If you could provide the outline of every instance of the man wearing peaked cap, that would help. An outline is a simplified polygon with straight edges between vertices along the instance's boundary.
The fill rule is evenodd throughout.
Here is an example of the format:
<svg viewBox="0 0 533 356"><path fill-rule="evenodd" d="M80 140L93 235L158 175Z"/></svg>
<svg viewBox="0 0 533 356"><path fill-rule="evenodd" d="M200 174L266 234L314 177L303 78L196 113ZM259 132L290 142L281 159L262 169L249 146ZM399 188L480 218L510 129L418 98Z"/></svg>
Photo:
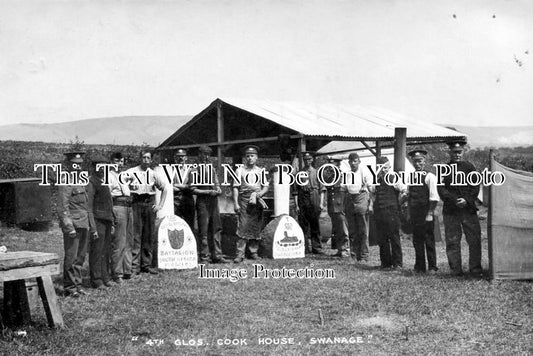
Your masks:
<svg viewBox="0 0 533 356"><path fill-rule="evenodd" d="M251 145L246 145L243 151L244 155L244 165L240 167L236 170L236 174L240 179L233 182L233 193L234 209L238 216L238 225L236 234L238 238L236 249L237 251L234 263L240 263L244 260L247 249L251 259L255 260L259 259L258 253L260 238L260 233L263 226L263 206L264 202L261 198L268 192L269 184L263 185L260 179L253 179L261 176L263 169L256 165L259 150L257 146Z"/></svg>
<svg viewBox="0 0 533 356"><path fill-rule="evenodd" d="M467 142L464 140L456 140L452 141L446 142L450 150L454 151L455 150L460 150L462 151Z"/></svg>
<svg viewBox="0 0 533 356"><path fill-rule="evenodd" d="M415 264L414 268L415 272L422 273L426 272L426 252L427 254L427 271L433 273L438 270L436 258L434 228L434 212L438 202L440 199L437 192L437 179L435 175L425 169L427 151L421 149L409 151L408 154L416 171L425 173L420 177L422 185L412 184L408 185L408 203L410 222L413 229L413 244L415 251Z"/></svg>
<svg viewBox="0 0 533 356"><path fill-rule="evenodd" d="M81 151L72 151L70 152L65 152L64 155L64 160L66 163L66 168L69 170L81 170L82 166L82 164L84 161L85 152Z"/></svg>
<svg viewBox="0 0 533 356"><path fill-rule="evenodd" d="M173 185L174 199L174 214L184 219L191 229L194 232L195 210L195 205L193 191L189 184L189 171L184 176L183 182L178 182L177 177L174 177ZM174 164L183 165L188 163L188 157L186 149L179 149L175 152L174 159ZM179 165L176 169L180 169Z"/></svg>
<svg viewBox="0 0 533 356"><path fill-rule="evenodd" d="M205 153L210 155L212 152L212 151L211 147L210 147L206 145L203 145L199 147L199 152L201 153Z"/></svg>
<svg viewBox="0 0 533 356"><path fill-rule="evenodd" d="M211 163L210 158L212 151L210 147L203 145L199 149L197 164L208 166L213 170L205 170L212 175L209 178L209 186L206 181L203 185L191 185L192 192L197 196L196 203L196 209L198 228L197 241L199 260L200 263L230 263L223 257L221 239L222 226L218 204L218 196L222 193L217 174L214 167Z"/></svg>
<svg viewBox="0 0 533 356"><path fill-rule="evenodd" d="M243 150L243 153L244 155L249 154L249 153L258 155L259 153L259 147L255 145L246 145Z"/></svg>
<svg viewBox="0 0 533 356"><path fill-rule="evenodd" d="M305 171L308 175L308 181L306 185L296 185L295 206L299 216L299 223L304 233L306 244L306 253L310 250L314 254L324 254L320 236L320 228L319 219L321 210L320 197L320 191L321 187L317 177L317 170L312 166L314 159L314 152L302 152L303 168L299 171ZM308 241L310 239L310 247Z"/></svg>
<svg viewBox="0 0 533 356"><path fill-rule="evenodd" d="M302 155L302 159L310 159L308 158L314 159L315 155L316 155L315 152L311 151L306 151L301 153Z"/></svg>
<svg viewBox="0 0 533 356"><path fill-rule="evenodd" d="M66 296L77 297L83 294L89 294L82 287L82 277L81 273L88 246L88 232L89 228L88 205L88 198L85 186L79 185L58 184L58 197L57 212L59 217L59 221L63 234L65 252L63 277L64 281L64 292ZM83 159L84 152L68 152L64 153L65 159L69 164L69 169L80 170Z"/></svg>
<svg viewBox="0 0 533 356"><path fill-rule="evenodd" d="M445 229L446 249L449 265L453 275L462 275L461 240L463 231L469 247L469 267L470 273L475 276L480 276L482 272L481 259L481 230L479 220L477 213L476 200L480 189L479 185L470 185L467 181L465 185L452 184L452 174L444 177L443 181L444 185L438 186L438 192L444 203L443 210L443 217ZM466 175L476 170L475 166L469 162L463 160L464 146L467 143L463 140L448 141L450 160L449 165L455 165L457 172L462 172Z"/></svg>
<svg viewBox="0 0 533 356"><path fill-rule="evenodd" d="M83 157L85 154L85 152L81 151L74 151L70 152L66 152L64 153L65 157L66 160L77 163L82 163L83 161Z"/></svg>
<svg viewBox="0 0 533 356"><path fill-rule="evenodd" d="M413 150L409 152L408 153L411 159L425 159L428 152L426 150L420 149L416 149L418 150Z"/></svg>
<svg viewBox="0 0 533 356"><path fill-rule="evenodd" d="M182 156L187 156L187 151L184 149L177 149L175 153L175 156L184 157Z"/></svg>
<svg viewBox="0 0 533 356"><path fill-rule="evenodd" d="M393 184L388 184L386 178L391 171L391 164L386 156L376 157L376 165L382 165L381 170L378 174L377 181L378 184L373 187L374 192L373 196L374 200L373 206L377 240L379 244L381 267L385 269L401 270L403 267L403 256L400 235L400 200L407 195L407 188L400 180Z"/></svg>

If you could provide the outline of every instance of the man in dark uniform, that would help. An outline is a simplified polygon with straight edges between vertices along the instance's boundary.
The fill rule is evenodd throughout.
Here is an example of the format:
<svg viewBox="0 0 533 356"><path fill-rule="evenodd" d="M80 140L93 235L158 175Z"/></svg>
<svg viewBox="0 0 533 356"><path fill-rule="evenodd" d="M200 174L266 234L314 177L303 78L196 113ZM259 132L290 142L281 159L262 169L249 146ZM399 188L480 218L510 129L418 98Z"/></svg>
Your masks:
<svg viewBox="0 0 533 356"><path fill-rule="evenodd" d="M400 206L399 204L400 194L406 195L406 187L398 181L398 183L393 185L387 184L385 177L391 169L391 165L387 157L383 156L376 160L377 165L382 165L381 171L378 174L377 185L375 186L374 201L373 205L377 236L380 252L381 267L385 269L391 268L394 270L402 269L403 264L402 259L402 253L400 235L399 231L400 227Z"/></svg>
<svg viewBox="0 0 533 356"><path fill-rule="evenodd" d="M311 253L324 255L322 247L320 235L320 225L319 221L320 215L320 185L317 176L316 170L312 165L314 158L314 152L302 152L303 168L299 171L306 171L308 174L308 184L304 185L297 185L296 189L297 193L295 196L295 206L299 216L299 223L303 230L307 245L307 239L311 239ZM309 251L308 245L305 252Z"/></svg>
<svg viewBox="0 0 533 356"><path fill-rule="evenodd" d="M408 153L416 172L426 173L419 176L421 185L410 184L408 187L409 196L408 197L409 219L413 229L413 244L415 251L415 264L414 268L415 272L422 273L426 273L426 251L427 253L427 269L429 273L433 273L438 270L436 259L434 228L434 212L438 202L440 199L437 192L437 180L435 175L425 169L427 151L423 150L414 150Z"/></svg>
<svg viewBox="0 0 533 356"><path fill-rule="evenodd" d="M326 208L331 220L332 228L332 249L337 249L336 257L350 257L348 249L348 230L345 212L345 191L341 189L341 179L338 179L334 185L323 187L321 193L321 206L324 206L324 194L327 194L327 203ZM335 178L340 178L335 176L333 169L328 169L325 173L325 181L328 183L332 183ZM333 164L338 168L340 165L341 159L330 157L327 162Z"/></svg>
<svg viewBox="0 0 533 356"><path fill-rule="evenodd" d="M444 203L443 210L443 217L445 230L446 248L447 255L452 275L462 275L461 244L462 233L464 232L466 240L469 246L469 269L472 274L476 276L480 276L482 272L481 261L481 230L475 203L479 192L479 185L469 185L468 183L464 185L451 185L452 175L444 176L443 181L444 185L438 186L438 192ZM472 163L463 160L463 157L465 141L455 141L449 143L450 165L455 165L457 172L464 172L466 176L471 172L477 170Z"/></svg>
<svg viewBox="0 0 533 356"><path fill-rule="evenodd" d="M174 198L174 214L184 219L194 233L195 204L192 188L187 183L187 175L184 175L184 182L178 182L175 180L173 184ZM174 156L175 163L182 165L187 164L187 151L184 149L178 149ZM179 170L179 167L175 168Z"/></svg>
<svg viewBox="0 0 533 356"><path fill-rule="evenodd" d="M205 168L212 167L212 174L211 178L213 185L192 185L191 188L193 193L197 195L196 206L198 221L199 253L199 257L200 263L208 263L210 259L214 263L229 263L230 261L225 259L222 254L221 235L222 228L218 203L218 197L222 192L214 166L210 163L210 156L212 149L206 145L199 148L198 160L197 164L202 164Z"/></svg>
<svg viewBox="0 0 533 356"><path fill-rule="evenodd" d="M97 156L92 159L93 171L87 186L90 228L89 232L90 236L90 250L89 255L90 275L91 283L94 288L101 289L111 286L110 282L111 278L109 272L110 268L112 232L114 232L115 220L113 209L113 201L110 190L108 186L102 185L103 181L103 169L97 170L96 165L109 163L108 159L102 156Z"/></svg>
<svg viewBox="0 0 533 356"><path fill-rule="evenodd" d="M57 211L61 228L63 233L65 255L63 276L64 280L64 292L66 296L77 297L90 294L82 288L82 267L84 263L88 246L88 232L89 228L88 209L88 197L86 192L85 185L65 184L68 182L60 182L58 185L58 200ZM65 159L66 170L70 172L77 171L81 171L82 167L84 152L66 152Z"/></svg>

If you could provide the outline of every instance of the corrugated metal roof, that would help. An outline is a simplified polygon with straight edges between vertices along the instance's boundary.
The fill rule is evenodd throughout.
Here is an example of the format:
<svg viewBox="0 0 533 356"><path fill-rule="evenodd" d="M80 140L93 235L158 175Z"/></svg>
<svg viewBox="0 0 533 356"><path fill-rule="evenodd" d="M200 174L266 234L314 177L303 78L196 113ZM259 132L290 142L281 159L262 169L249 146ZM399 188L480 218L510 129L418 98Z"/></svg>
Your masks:
<svg viewBox="0 0 533 356"><path fill-rule="evenodd" d="M308 136L324 136L344 138L365 139L377 138L382 139L394 139L394 128L403 127L407 128L407 137L412 139L443 138L466 136L465 134L425 121L407 117L382 109L354 106L347 107L343 106L311 103L287 102L282 102L266 100L254 100L235 98L220 98L222 102L249 112Z"/></svg>

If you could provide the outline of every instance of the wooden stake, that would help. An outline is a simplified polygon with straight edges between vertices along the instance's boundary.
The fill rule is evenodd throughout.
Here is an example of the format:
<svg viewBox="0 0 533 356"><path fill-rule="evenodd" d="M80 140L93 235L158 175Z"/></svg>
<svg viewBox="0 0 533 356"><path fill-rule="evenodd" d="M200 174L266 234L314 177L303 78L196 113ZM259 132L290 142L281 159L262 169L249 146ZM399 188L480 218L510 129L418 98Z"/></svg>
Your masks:
<svg viewBox="0 0 533 356"><path fill-rule="evenodd" d="M319 308L318 312L321 325L322 326L324 326L324 320L322 312L321 308L320 310Z"/></svg>

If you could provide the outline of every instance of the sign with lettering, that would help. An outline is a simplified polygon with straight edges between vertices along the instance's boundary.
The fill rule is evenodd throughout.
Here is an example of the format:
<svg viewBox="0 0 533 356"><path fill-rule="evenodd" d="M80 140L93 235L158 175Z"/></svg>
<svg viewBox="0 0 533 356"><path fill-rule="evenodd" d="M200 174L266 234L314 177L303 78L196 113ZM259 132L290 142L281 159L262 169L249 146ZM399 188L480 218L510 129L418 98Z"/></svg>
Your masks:
<svg viewBox="0 0 533 356"><path fill-rule="evenodd" d="M305 243L303 231L296 221L288 215L282 215L277 217L266 226L261 233L265 244L266 254L273 259L284 259L301 258L305 257Z"/></svg>
<svg viewBox="0 0 533 356"><path fill-rule="evenodd" d="M158 268L163 269L191 269L197 267L197 250L196 241L193 233L187 223L181 218L173 214L162 219L158 231Z"/></svg>

